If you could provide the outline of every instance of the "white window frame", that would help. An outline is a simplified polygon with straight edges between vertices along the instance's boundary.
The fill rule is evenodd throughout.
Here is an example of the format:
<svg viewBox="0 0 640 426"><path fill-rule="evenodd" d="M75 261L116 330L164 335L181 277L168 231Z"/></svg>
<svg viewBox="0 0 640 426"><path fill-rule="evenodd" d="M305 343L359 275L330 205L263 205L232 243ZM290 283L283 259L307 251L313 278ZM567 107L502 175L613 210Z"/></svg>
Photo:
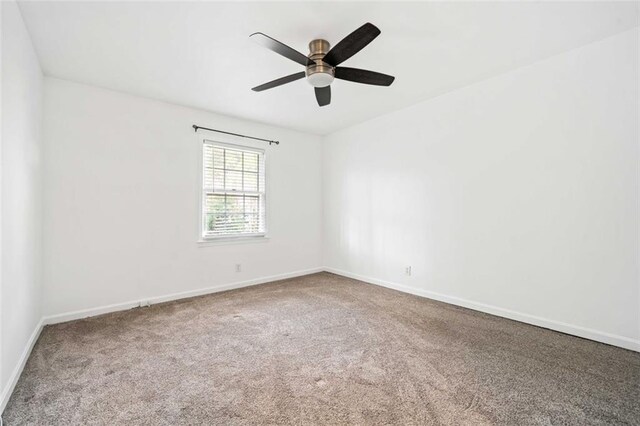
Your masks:
<svg viewBox="0 0 640 426"><path fill-rule="evenodd" d="M199 198L198 243L227 243L253 241L255 242L268 240L268 214L268 199L267 194L268 190L267 177L267 154L264 149L252 146L235 144L205 137L198 138L200 144L199 149L199 190L200 194ZM264 202L264 231L257 233L249 233L226 235L205 235L205 226L206 222L204 208L205 202L204 173L204 148L205 144L231 149L256 152L262 155L263 159L264 169L261 174L264 180L264 192L263 196Z"/></svg>

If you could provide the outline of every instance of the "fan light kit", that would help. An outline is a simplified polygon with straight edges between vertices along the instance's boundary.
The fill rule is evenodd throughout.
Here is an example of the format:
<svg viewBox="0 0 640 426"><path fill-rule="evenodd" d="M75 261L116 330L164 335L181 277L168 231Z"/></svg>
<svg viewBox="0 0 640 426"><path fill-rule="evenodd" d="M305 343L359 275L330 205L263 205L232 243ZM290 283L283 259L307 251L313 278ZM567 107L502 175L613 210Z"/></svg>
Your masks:
<svg viewBox="0 0 640 426"><path fill-rule="evenodd" d="M319 106L329 105L331 98L331 91L330 86L335 78L365 84L383 86L391 86L395 77L373 71L337 66L361 50L380 34L380 30L371 23L366 23L343 39L331 49L328 41L321 39L312 40L309 44L309 55L307 56L276 40L262 33L254 33L250 37L265 47L305 67L304 71L280 78L251 89L258 92L272 88L304 78L315 88L315 94Z"/></svg>

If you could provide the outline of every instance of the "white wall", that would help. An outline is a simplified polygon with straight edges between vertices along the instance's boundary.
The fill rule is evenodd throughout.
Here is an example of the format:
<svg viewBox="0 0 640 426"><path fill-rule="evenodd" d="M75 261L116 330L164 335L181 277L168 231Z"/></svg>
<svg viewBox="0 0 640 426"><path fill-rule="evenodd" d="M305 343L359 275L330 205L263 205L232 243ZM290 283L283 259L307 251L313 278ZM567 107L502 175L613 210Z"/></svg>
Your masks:
<svg viewBox="0 0 640 426"><path fill-rule="evenodd" d="M1 151L1 234L0 281L1 285L0 320L1 361L0 366L0 411L2 410L20 369L22 361L39 329L38 325L41 317L41 268L42 212L41 208L42 188L41 134L42 100L42 73L28 34L17 6L14 2L2 1L0 6L2 10L2 128Z"/></svg>
<svg viewBox="0 0 640 426"><path fill-rule="evenodd" d="M47 316L159 297L167 295L310 270L321 267L321 195L321 137L239 120L192 109L56 79L45 78L44 130L45 134L44 311ZM270 239L266 242L228 245L200 246L196 243L198 236L200 184L198 180L201 143L190 126L194 124L279 140L280 146L254 142L267 151L267 213ZM250 140L211 134L212 139L250 145ZM242 273L235 272L236 263L242 264Z"/></svg>
<svg viewBox="0 0 640 426"><path fill-rule="evenodd" d="M330 135L324 147L324 263L329 268L397 288L640 350L640 303L638 272L638 113L638 28ZM406 277L404 267L411 264L413 274Z"/></svg>

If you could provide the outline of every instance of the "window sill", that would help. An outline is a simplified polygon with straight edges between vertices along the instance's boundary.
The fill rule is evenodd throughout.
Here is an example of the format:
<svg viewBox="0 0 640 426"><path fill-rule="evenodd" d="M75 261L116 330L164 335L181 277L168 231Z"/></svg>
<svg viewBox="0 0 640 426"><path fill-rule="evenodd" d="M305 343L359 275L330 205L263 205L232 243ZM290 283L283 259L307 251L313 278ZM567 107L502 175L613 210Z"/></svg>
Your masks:
<svg viewBox="0 0 640 426"><path fill-rule="evenodd" d="M264 243L268 242L270 238L266 235L253 235L251 236L234 236L228 237L206 238L201 239L197 241L198 247L203 247L225 245L235 244L258 243Z"/></svg>

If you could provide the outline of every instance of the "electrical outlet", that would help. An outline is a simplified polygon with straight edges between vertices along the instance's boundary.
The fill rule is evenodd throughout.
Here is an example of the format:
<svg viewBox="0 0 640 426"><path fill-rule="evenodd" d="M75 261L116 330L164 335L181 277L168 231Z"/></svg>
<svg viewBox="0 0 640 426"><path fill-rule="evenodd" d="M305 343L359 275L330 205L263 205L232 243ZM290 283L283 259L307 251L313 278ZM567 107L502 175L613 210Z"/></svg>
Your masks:
<svg viewBox="0 0 640 426"><path fill-rule="evenodd" d="M411 266L407 266L405 269L405 273L407 276L411 276L412 272L412 268Z"/></svg>
<svg viewBox="0 0 640 426"><path fill-rule="evenodd" d="M237 272L241 272L241 264L236 264L235 267L235 271Z"/></svg>

